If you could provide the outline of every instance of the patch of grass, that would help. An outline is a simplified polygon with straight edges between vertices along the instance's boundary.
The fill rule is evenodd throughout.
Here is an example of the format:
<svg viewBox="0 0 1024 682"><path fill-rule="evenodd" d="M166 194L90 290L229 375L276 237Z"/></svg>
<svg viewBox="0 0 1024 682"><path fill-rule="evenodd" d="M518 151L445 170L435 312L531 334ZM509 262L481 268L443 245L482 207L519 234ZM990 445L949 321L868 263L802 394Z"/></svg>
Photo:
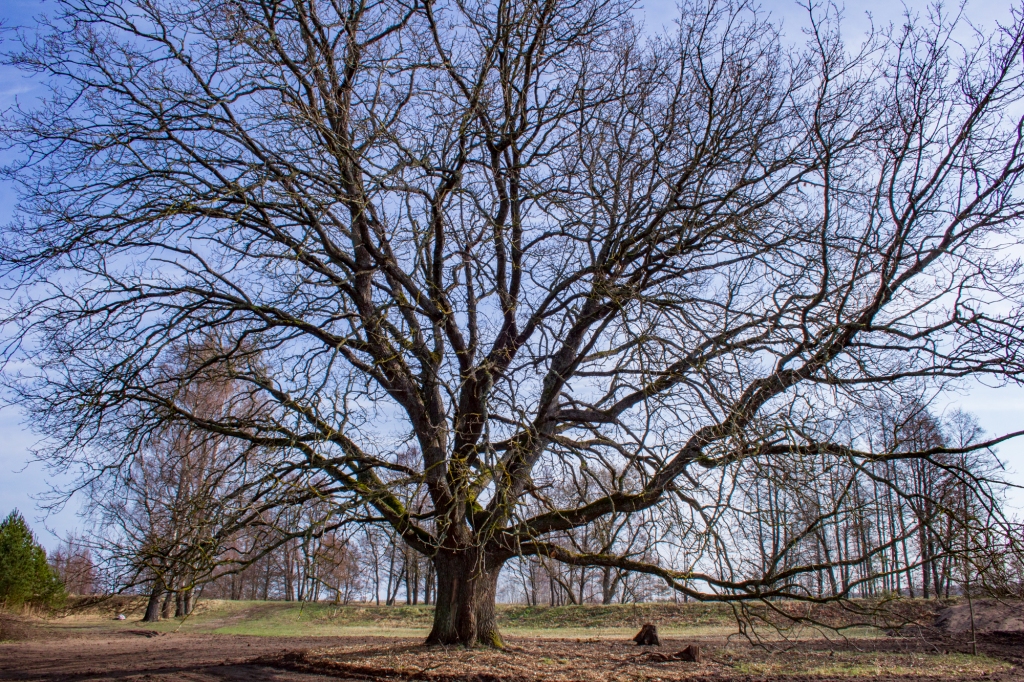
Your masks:
<svg viewBox="0 0 1024 682"><path fill-rule="evenodd" d="M135 616L140 618L144 615L148 599L142 596L128 595L107 595L103 596L73 596L68 599L63 612L65 616L96 616L114 618L119 613L125 614L129 619Z"/></svg>
<svg viewBox="0 0 1024 682"><path fill-rule="evenodd" d="M433 606L379 606L363 604L339 605L320 603L241 601L201 599L194 614L185 619L176 619L150 624L140 624L146 601L144 597L115 597L102 600L82 601L70 609L62 622L68 624L116 627L146 627L161 631L199 632L277 636L325 636L374 634L399 637L423 637L432 626ZM737 632L733 611L728 604L680 603L660 603L638 604L547 606L497 605L499 627L507 634L532 637L601 638L622 637L631 638L643 623L655 623L663 635L722 636ZM879 636L880 630L864 627L846 631L845 636L859 638ZM789 637L812 638L822 636L815 628L800 627L789 631ZM757 628L768 639L777 639L777 633L766 623ZM836 614L823 610L828 619L844 626ZM126 613L127 621L113 621L117 613ZM913 600L907 600L907 607L924 610Z"/></svg>
<svg viewBox="0 0 1024 682"><path fill-rule="evenodd" d="M358 605L304 604L277 602L229 602L207 601L205 609L185 620L181 631L204 631L228 634L301 635L364 634L367 629L386 636L423 636L432 625L433 606L400 606L382 607ZM499 625L504 632L527 636L583 637L588 636L632 636L643 622L656 622L663 632L694 632L727 634L736 630L729 611L712 607L680 609L671 605L646 604L640 605L538 607L502 606L498 608ZM153 625L161 629L170 627L170 622Z"/></svg>
<svg viewBox="0 0 1024 682"><path fill-rule="evenodd" d="M144 598L120 597L92 603L81 603L60 619L66 624L106 624L113 628L145 627L160 631L201 632L276 636L359 635L368 631L386 636L424 636L432 624L433 606L409 606L341 605L314 603L213 600L201 599L192 616L146 624L140 623L145 604ZM727 634L735 630L732 612L725 604L642 604L638 605L580 605L559 607L498 605L499 625L503 631L528 636L589 637L632 636L641 623L655 622L663 632L712 633ZM127 621L114 621L117 613L128 614Z"/></svg>
<svg viewBox="0 0 1024 682"><path fill-rule="evenodd" d="M189 617L165 620L143 626L159 631L270 636L327 636L362 635L369 631L378 636L423 636L430 623L429 616L409 612L397 613L360 613L358 609L343 611L325 604L273 602L253 602L208 600Z"/></svg>
<svg viewBox="0 0 1024 682"><path fill-rule="evenodd" d="M504 628L520 630L564 629L569 628L579 629L596 628L636 629L645 623L656 623L660 629L709 628L736 627L732 609L726 604L689 603L685 604L648 603L640 604L547 606L531 606L507 605L499 606L499 625Z"/></svg>

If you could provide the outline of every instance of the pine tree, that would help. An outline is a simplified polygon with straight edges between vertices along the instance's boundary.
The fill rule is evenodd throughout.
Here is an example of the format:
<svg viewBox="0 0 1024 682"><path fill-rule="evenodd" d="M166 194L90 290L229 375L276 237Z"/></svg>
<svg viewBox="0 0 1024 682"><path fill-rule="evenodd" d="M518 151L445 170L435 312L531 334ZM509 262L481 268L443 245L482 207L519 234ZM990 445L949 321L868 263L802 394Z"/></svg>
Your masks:
<svg viewBox="0 0 1024 682"><path fill-rule="evenodd" d="M63 584L47 562L46 552L36 541L32 532L19 512L15 509L0 524L0 603L8 608L17 607L27 604L46 606L55 606L61 603L66 596Z"/></svg>

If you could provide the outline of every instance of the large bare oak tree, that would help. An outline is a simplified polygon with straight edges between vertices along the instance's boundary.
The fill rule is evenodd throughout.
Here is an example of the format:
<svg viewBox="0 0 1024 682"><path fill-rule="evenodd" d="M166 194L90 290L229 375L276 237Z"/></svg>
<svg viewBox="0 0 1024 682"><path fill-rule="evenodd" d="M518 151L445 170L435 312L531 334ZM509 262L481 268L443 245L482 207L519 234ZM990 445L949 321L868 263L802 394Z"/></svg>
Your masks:
<svg viewBox="0 0 1024 682"><path fill-rule="evenodd" d="M499 572L513 555L647 572L697 599L806 598L798 578L823 566L783 560L788 550L832 513L827 503L762 561L730 557L729 524L742 524L735 467L755 461L776 471L814 457L846 461L857 476L887 456L937 461L946 446L875 452L844 417L888 393L928 391L977 375L1016 381L1022 368L1022 277L1013 253L1021 234L1023 23L974 37L936 10L846 48L834 10L810 7L806 33L787 37L747 3L693 0L681 8L678 30L648 39L621 0L64 0L6 56L50 88L47 99L7 111L2 131L21 160L7 170L22 189L17 219L5 230L1 257L10 291L8 361L38 368L7 377L49 442L48 460L93 475L121 465L174 422L272 454L282 472L314 476L340 505L364 504L437 567L437 607L429 642L501 645L493 604ZM686 567L570 548L550 538L603 518L671 507L689 511L701 555ZM190 411L186 386L206 367L167 375L167 357L212 338L220 349L203 363L229 375L240 401L261 410ZM570 472L588 485L552 486Z"/></svg>

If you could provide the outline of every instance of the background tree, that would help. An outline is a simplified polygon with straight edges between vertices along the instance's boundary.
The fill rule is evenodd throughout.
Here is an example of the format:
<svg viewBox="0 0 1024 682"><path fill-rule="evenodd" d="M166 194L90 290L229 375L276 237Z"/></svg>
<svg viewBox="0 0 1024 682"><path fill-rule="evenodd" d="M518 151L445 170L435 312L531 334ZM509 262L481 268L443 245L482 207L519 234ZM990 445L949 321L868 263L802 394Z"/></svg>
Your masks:
<svg viewBox="0 0 1024 682"><path fill-rule="evenodd" d="M291 564L298 558L297 544L323 533L339 508L334 504L329 510L308 504L332 492L298 470L287 473L266 465L267 451L169 418L162 427L146 433L137 451L120 453L125 457L114 470L103 470L103 463L90 462L100 468L98 475L87 474L88 511L100 531L93 540L106 562L105 570L122 590L146 585L150 596L144 620L157 621L162 615L186 616L192 611L196 587L217 576L234 572L283 544L286 550L286 598L292 598L297 587L299 596L307 585L305 576L294 586L291 578L307 574ZM204 420L226 420L258 409L233 380L214 339L205 336L196 346L177 347L160 370L177 406Z"/></svg>
<svg viewBox="0 0 1024 682"><path fill-rule="evenodd" d="M966 44L940 8L872 36L861 51L844 47L833 7L810 6L807 43L789 48L770 19L745 2L687 1L674 34L646 39L623 0L530 0L515 3L384 0L66 0L6 57L52 88L38 107L7 111L2 130L22 159L7 171L21 186L19 210L0 247L5 281L14 283L7 353L39 369L9 382L50 442L49 461L61 469L92 462L86 476L122 475L157 435L180 429L266 455L263 482L310 475L318 496L399 538L434 565L437 604L429 642L501 645L493 607L500 571L514 557L651 574L686 596L709 600L838 599L870 582L883 552L917 536L927 546L935 508L938 491L886 485L878 469L893 461L926 461L962 477L982 500L991 488L966 473L956 457L1000 442L877 449L849 420L850 411L916 389L935 396L950 382L978 375L1014 382L1021 372L1021 276L1007 248L1018 243L1021 212L1021 17ZM581 537L604 518L656 510L679 521L673 553L634 557L557 538ZM215 356L254 410L207 412L187 400L191 368L168 360L212 335L219 340ZM915 510L917 523L889 539L865 522L867 482L878 483ZM588 482L568 500L548 494L570 462ZM841 554L809 554L814 536L827 538ZM815 593L808 585L826 572L836 585Z"/></svg>
<svg viewBox="0 0 1024 682"><path fill-rule="evenodd" d="M67 593L74 595L90 595L102 590L98 573L93 559L91 543L86 539L72 535L64 539L49 559L49 564L63 585Z"/></svg>
<svg viewBox="0 0 1024 682"><path fill-rule="evenodd" d="M51 607L61 605L65 597L65 590L58 576L47 563L46 552L36 541L32 532L18 511L14 509L0 524L0 602L6 608L16 608L25 605Z"/></svg>

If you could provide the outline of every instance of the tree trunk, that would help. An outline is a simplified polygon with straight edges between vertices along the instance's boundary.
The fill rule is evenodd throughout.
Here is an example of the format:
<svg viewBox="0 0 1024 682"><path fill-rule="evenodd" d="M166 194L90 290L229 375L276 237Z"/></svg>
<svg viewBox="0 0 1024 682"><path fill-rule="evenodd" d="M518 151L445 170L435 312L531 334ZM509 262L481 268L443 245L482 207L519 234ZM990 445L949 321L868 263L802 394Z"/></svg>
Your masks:
<svg viewBox="0 0 1024 682"><path fill-rule="evenodd" d="M497 626L495 607L497 581L504 561L485 555L481 560L477 551L439 553L433 560L436 571L436 593L433 629L427 639L427 644L461 644L467 646L483 645L503 649L504 643Z"/></svg>
<svg viewBox="0 0 1024 682"><path fill-rule="evenodd" d="M616 572L610 567L604 567L602 575L602 604L607 605L612 604L617 590L620 576L612 574ZM672 594L675 594L674 589Z"/></svg>
<svg viewBox="0 0 1024 682"><path fill-rule="evenodd" d="M174 593L168 590L165 595L161 609L161 617L170 619L173 615L173 611Z"/></svg>
<svg viewBox="0 0 1024 682"><path fill-rule="evenodd" d="M143 622L156 622L160 620L161 597L163 592L157 581L152 588Z"/></svg>

